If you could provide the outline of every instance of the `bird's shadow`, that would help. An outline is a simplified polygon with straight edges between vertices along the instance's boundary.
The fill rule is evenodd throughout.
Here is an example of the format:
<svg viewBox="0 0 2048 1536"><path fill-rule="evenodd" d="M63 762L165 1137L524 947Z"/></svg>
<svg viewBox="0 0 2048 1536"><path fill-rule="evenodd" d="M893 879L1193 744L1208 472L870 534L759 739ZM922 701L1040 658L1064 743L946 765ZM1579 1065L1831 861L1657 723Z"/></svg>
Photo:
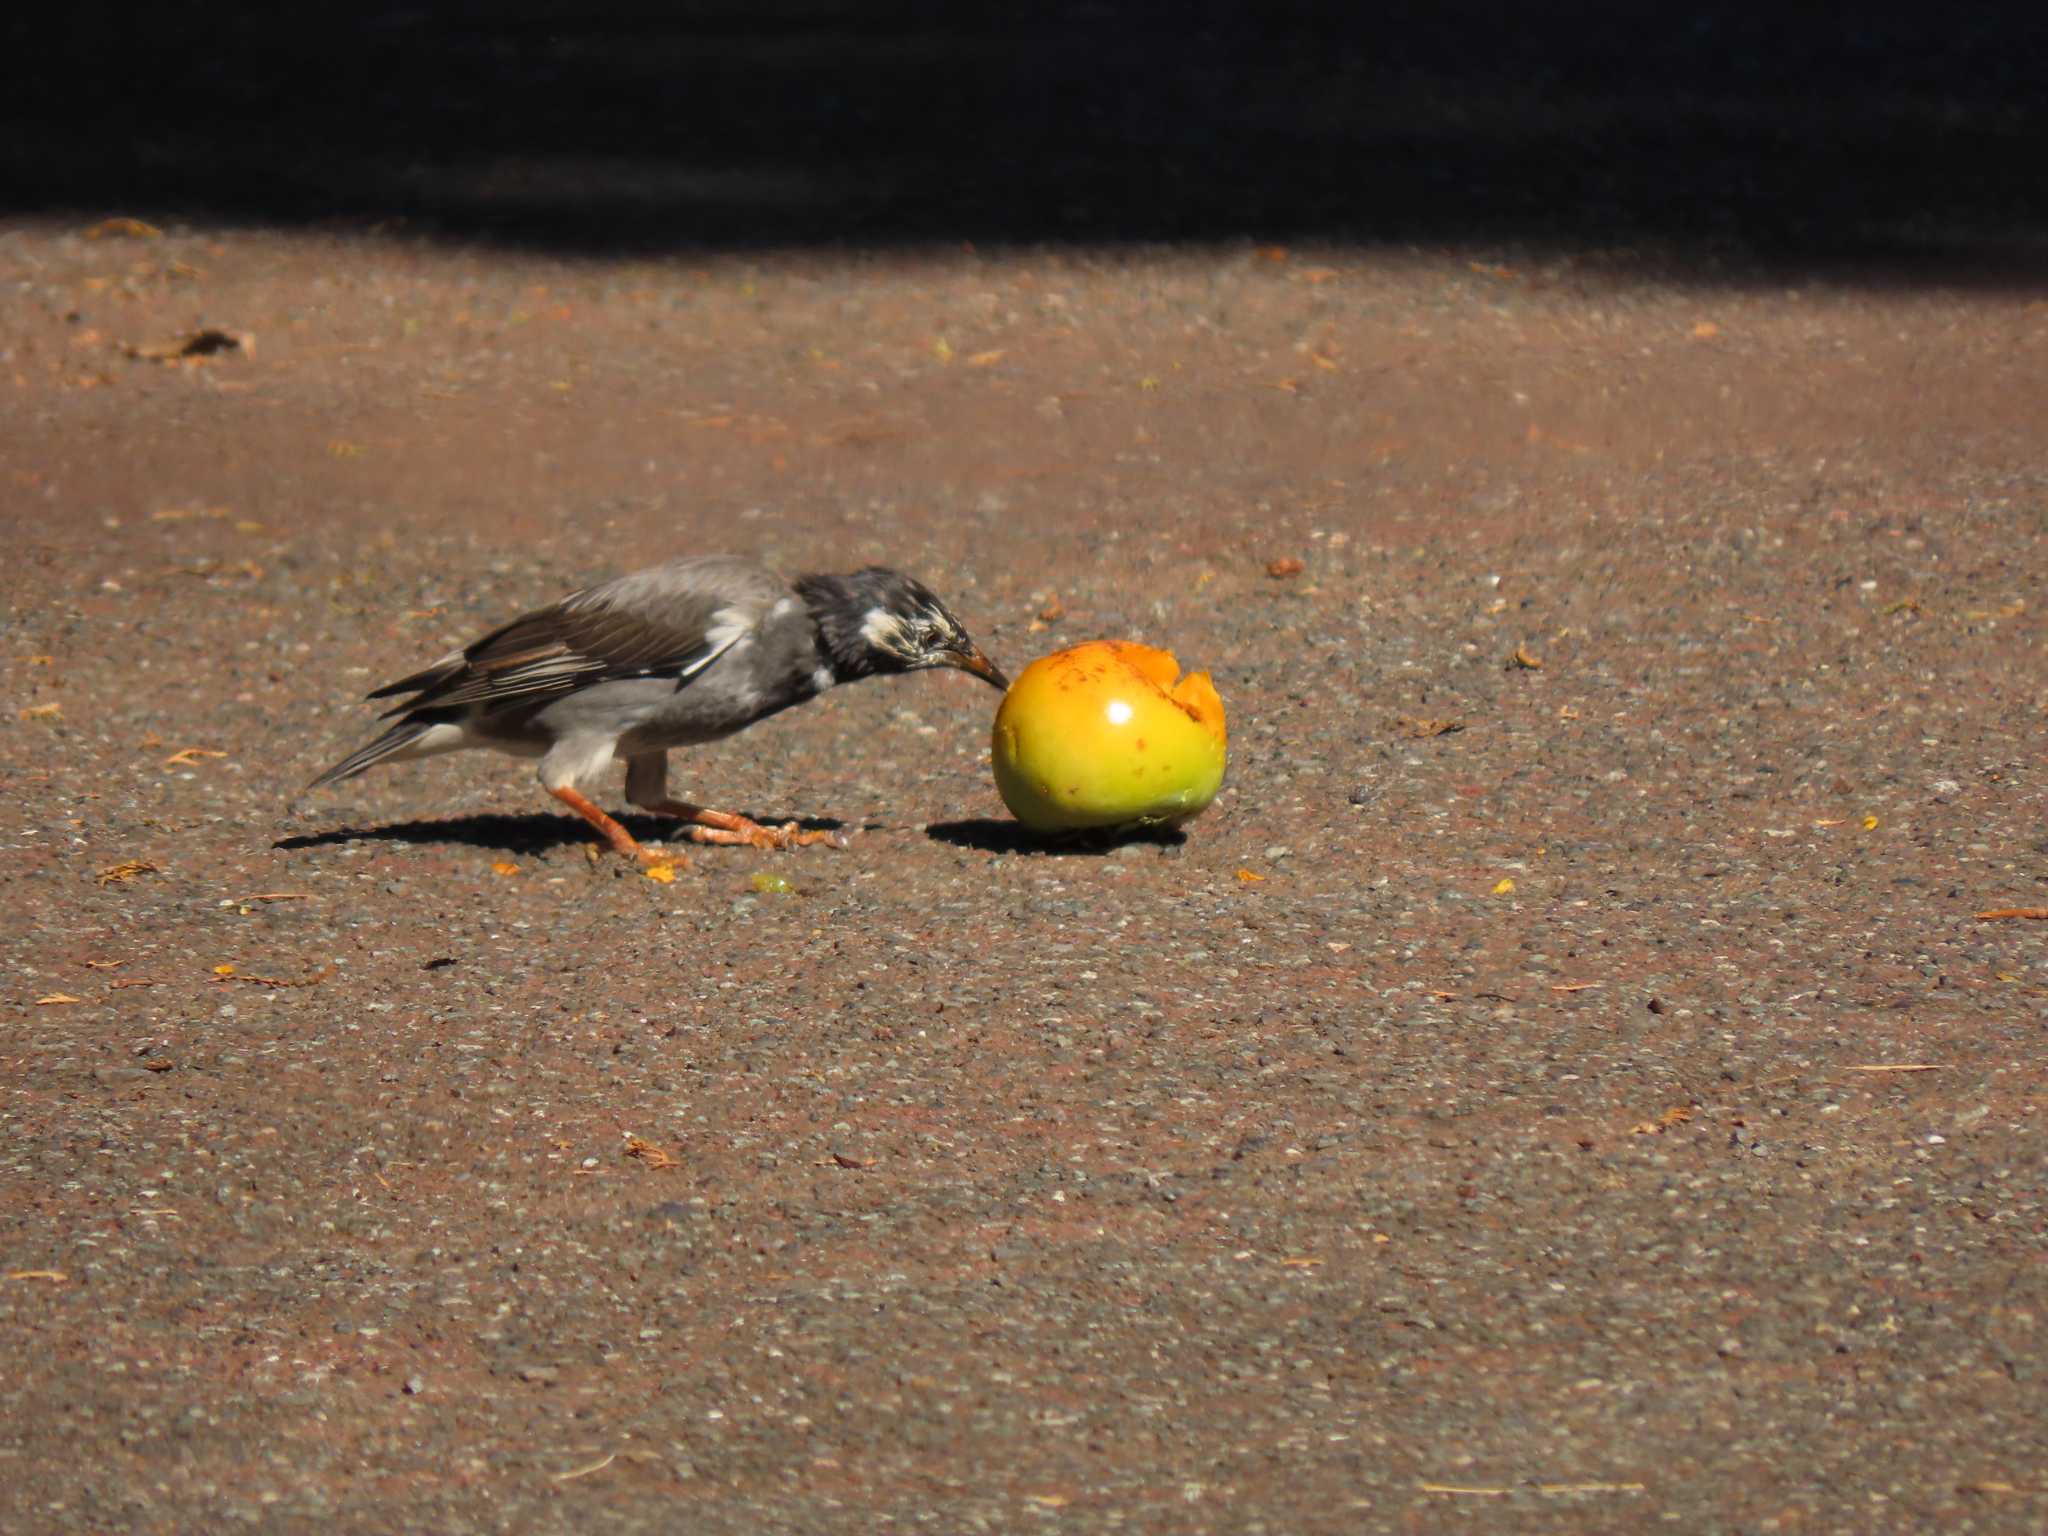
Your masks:
<svg viewBox="0 0 2048 1536"><path fill-rule="evenodd" d="M1186 833L1174 828L1143 828L1100 829L1055 835L1036 834L1015 821L981 818L932 823L925 828L928 837L943 844L982 852L1001 854L1039 854L1059 856L1101 856L1133 844L1147 844L1164 848L1177 848L1187 841Z"/></svg>
<svg viewBox="0 0 2048 1536"><path fill-rule="evenodd" d="M315 833L295 834L277 839L272 846L279 851L295 851L376 842L422 845L456 844L482 850L535 856L566 845L597 844L593 832L578 820L544 814L512 815L484 813L458 817L408 821L366 827L346 825ZM684 824L672 818L632 816L618 818L637 840L654 843L685 842ZM847 824L831 818L795 818L802 830L844 831ZM779 826L792 818L763 818L763 825Z"/></svg>

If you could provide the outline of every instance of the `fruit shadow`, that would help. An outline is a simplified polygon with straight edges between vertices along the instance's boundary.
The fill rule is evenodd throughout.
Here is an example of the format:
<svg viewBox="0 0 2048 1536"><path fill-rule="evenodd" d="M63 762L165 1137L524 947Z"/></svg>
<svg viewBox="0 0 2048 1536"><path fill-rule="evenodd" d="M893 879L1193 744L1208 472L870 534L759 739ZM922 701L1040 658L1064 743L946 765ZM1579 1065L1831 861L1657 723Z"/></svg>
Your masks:
<svg viewBox="0 0 2048 1536"><path fill-rule="evenodd" d="M1141 844L1174 849L1186 843L1187 833L1174 828L1141 828L1097 829L1053 835L1035 833L1014 821L983 818L934 823L925 828L928 838L956 847L997 854L1038 854L1060 856L1100 856L1127 846Z"/></svg>
<svg viewBox="0 0 2048 1536"><path fill-rule="evenodd" d="M283 852L377 842L419 845L461 845L485 851L533 855L569 845L601 846L594 832L577 819L546 814L512 815L486 813L459 817L418 820L365 827L345 825L321 832L289 835L273 841L272 847ZM618 819L636 839L649 843L688 843L681 823L672 818L627 815ZM798 827L805 830L844 831L847 824L832 818L797 818ZM791 817L755 818L779 827Z"/></svg>

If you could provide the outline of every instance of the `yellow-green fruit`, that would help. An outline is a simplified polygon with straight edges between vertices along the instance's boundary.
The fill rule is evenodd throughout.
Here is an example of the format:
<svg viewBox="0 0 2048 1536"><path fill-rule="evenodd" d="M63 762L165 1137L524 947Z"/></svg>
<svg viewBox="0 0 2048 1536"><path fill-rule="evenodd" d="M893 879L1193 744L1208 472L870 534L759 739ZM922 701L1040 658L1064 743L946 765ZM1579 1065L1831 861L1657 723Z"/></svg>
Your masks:
<svg viewBox="0 0 2048 1536"><path fill-rule="evenodd" d="M1015 818L1039 832L1178 823L1198 813L1212 802L1224 777L1227 742L1223 706L1206 672L1180 677L1177 660L1168 652L1130 642L1092 641L1038 659L1017 676L998 709L993 730L993 765L998 790Z"/></svg>

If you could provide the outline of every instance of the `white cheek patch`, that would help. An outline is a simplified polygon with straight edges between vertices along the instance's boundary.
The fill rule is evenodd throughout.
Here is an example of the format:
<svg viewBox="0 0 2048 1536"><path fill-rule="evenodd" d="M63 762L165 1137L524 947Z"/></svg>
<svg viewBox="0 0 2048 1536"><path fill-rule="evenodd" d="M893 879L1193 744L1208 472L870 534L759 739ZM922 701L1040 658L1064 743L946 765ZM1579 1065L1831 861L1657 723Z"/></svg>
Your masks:
<svg viewBox="0 0 2048 1536"><path fill-rule="evenodd" d="M815 669L812 675L812 680L817 691L821 693L833 687L836 681L835 675L830 667L821 665Z"/></svg>
<svg viewBox="0 0 2048 1536"><path fill-rule="evenodd" d="M895 651L900 649L904 623L899 616L885 609L876 608L870 610L863 619L860 633L865 641L877 649Z"/></svg>

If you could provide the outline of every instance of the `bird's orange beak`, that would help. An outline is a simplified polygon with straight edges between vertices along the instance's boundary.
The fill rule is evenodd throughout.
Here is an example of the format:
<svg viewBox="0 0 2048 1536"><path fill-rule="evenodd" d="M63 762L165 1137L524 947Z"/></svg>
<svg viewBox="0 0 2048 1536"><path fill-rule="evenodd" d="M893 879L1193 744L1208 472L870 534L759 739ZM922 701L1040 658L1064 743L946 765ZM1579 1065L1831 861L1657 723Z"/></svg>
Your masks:
<svg viewBox="0 0 2048 1536"><path fill-rule="evenodd" d="M978 648L971 646L967 651L947 651L942 654L942 664L967 672L982 679L1001 691L1007 691L1010 683L1002 671Z"/></svg>

